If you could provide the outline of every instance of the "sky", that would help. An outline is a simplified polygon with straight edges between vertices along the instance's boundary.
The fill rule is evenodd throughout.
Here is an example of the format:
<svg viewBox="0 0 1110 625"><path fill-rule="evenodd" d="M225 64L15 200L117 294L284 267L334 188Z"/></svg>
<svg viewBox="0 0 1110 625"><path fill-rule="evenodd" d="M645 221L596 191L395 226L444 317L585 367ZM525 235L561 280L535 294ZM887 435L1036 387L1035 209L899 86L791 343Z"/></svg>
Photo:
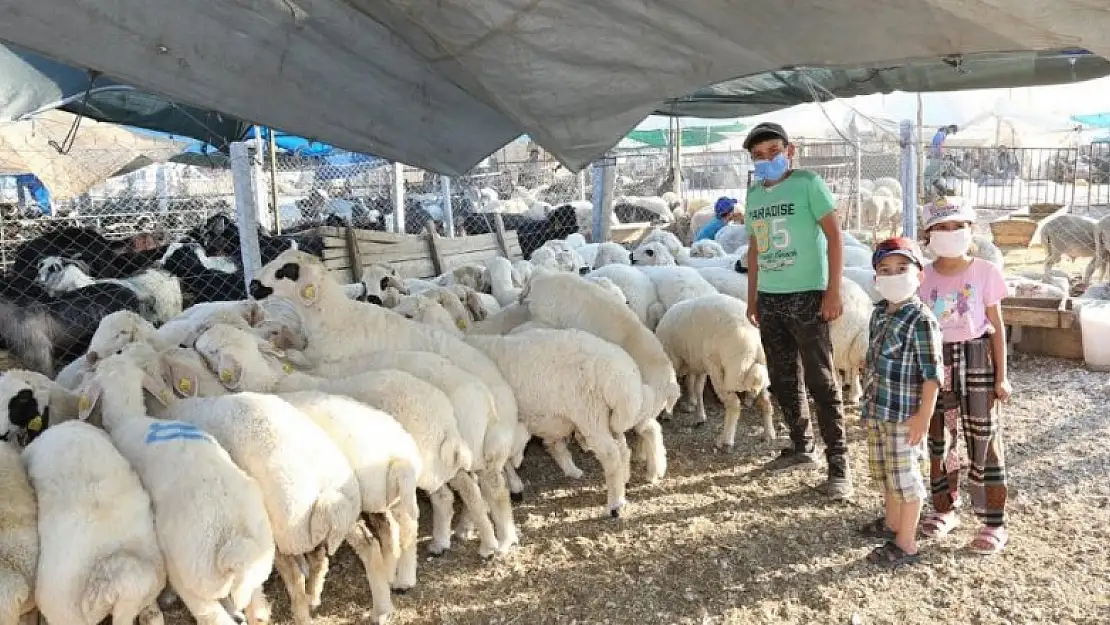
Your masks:
<svg viewBox="0 0 1110 625"><path fill-rule="evenodd" d="M922 94L924 126L959 124L991 110L1019 111L1046 124L1067 124L1069 115L1110 112L1110 76L1085 82L1052 86L928 93ZM740 120L753 122L773 120L795 127L830 127L829 117L841 128L846 128L852 109L868 116L897 122L903 119L916 120L917 98L913 93L895 92L891 94L877 94L837 100L824 105L824 113L817 104L805 104L756 117ZM637 129L668 128L668 118L660 116L650 116ZM716 120L683 118L683 127L731 123L736 119Z"/></svg>

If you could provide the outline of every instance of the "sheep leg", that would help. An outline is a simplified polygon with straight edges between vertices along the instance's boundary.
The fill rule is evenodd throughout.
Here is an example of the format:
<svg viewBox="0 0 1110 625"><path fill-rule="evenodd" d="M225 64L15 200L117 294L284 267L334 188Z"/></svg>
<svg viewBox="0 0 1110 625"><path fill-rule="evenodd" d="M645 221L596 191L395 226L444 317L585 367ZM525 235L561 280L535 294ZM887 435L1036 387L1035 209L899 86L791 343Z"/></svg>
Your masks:
<svg viewBox="0 0 1110 625"><path fill-rule="evenodd" d="M504 479L500 471L493 469L486 469L478 473L478 483L483 495L489 506L499 541L498 553L507 553L514 546L519 544L519 537L512 514L509 493Z"/></svg>
<svg viewBox="0 0 1110 625"><path fill-rule="evenodd" d="M626 486L629 483L631 478L631 450L627 442L627 438L623 432L613 432L614 439L617 443L623 472L623 481Z"/></svg>
<svg viewBox="0 0 1110 625"><path fill-rule="evenodd" d="M248 625L261 625L270 621L271 615L271 611L269 603L266 598L263 587L259 586L252 591L248 602L244 611Z"/></svg>
<svg viewBox="0 0 1110 625"><path fill-rule="evenodd" d="M568 441L565 437L556 439L544 439L543 444L545 449L564 473L564 475L573 479L580 479L584 476L584 472L575 465L573 458L568 446Z"/></svg>
<svg viewBox="0 0 1110 625"><path fill-rule="evenodd" d="M635 430L639 437L639 447L643 452L646 465L646 481L653 484L666 475L667 466L666 451L663 443L662 428L655 419L648 419L635 426Z"/></svg>
<svg viewBox="0 0 1110 625"><path fill-rule="evenodd" d="M448 482L459 494L464 504L467 513L478 530L479 536L479 555L483 558L488 558L496 552L499 546L494 528L490 518L489 509L473 476L467 472L460 472Z"/></svg>
<svg viewBox="0 0 1110 625"><path fill-rule="evenodd" d="M1062 260L1062 254L1054 249L1049 241L1045 241L1046 252L1046 257L1044 267L1044 281L1049 282L1053 266Z"/></svg>
<svg viewBox="0 0 1110 625"><path fill-rule="evenodd" d="M507 463L504 469L505 476L510 492L510 501L519 502L523 500L523 494L524 486L522 481L514 467Z"/></svg>
<svg viewBox="0 0 1110 625"><path fill-rule="evenodd" d="M440 556L450 548L451 538L451 523L454 512L454 495L448 486L444 485L429 493L433 514L432 539L428 548L432 556Z"/></svg>
<svg viewBox="0 0 1110 625"><path fill-rule="evenodd" d="M382 623L393 610L389 578L390 574L390 569L383 555L382 545L376 536L360 520L351 530L345 538L348 543L362 562L370 588L373 607L371 623Z"/></svg>
<svg viewBox="0 0 1110 625"><path fill-rule="evenodd" d="M294 621L298 625L308 625L311 621L309 601L306 591L306 576L297 563L294 556L277 552L275 556L274 565L283 581L290 599L290 607Z"/></svg>
<svg viewBox="0 0 1110 625"><path fill-rule="evenodd" d="M860 379L860 370L853 368L847 372L848 376L848 393L846 403L850 405L858 405L863 395Z"/></svg>
<svg viewBox="0 0 1110 625"><path fill-rule="evenodd" d="M1097 257L1093 257L1087 266L1084 272L1084 284L1089 286L1091 282L1091 278L1093 274L1099 259Z"/></svg>
<svg viewBox="0 0 1110 625"><path fill-rule="evenodd" d="M741 402L737 393L717 389L724 388L723 381L720 385L714 379L713 387L724 408L724 418L721 430L715 442L715 447L721 451L731 451L735 445L735 439L741 411Z"/></svg>
<svg viewBox="0 0 1110 625"><path fill-rule="evenodd" d="M137 619L138 625L164 625L164 615L156 602L145 607L139 612Z"/></svg>
<svg viewBox="0 0 1110 625"><path fill-rule="evenodd" d="M764 389L758 393L755 399L755 404L761 415L763 426L763 436L765 443L771 444L777 439L777 433L774 421L774 410L768 390Z"/></svg>
<svg viewBox="0 0 1110 625"><path fill-rule="evenodd" d="M198 625L236 625L236 622L220 602L215 600L202 598L179 590L177 592L181 600L195 620Z"/></svg>
<svg viewBox="0 0 1110 625"><path fill-rule="evenodd" d="M140 604L132 597L124 596L114 604L111 616L113 625L135 625L141 613L148 613L149 607ZM156 604L151 604L158 616L161 617L161 613Z"/></svg>
<svg viewBox="0 0 1110 625"><path fill-rule="evenodd" d="M321 597L327 573L329 569L329 560L325 545L321 544L306 555L309 571L306 584L306 591L309 596L311 608L318 608L321 604Z"/></svg>
<svg viewBox="0 0 1110 625"><path fill-rule="evenodd" d="M607 505L610 516L614 518L619 518L621 509L627 502L625 498L625 478L626 472L623 466L620 446L617 440L606 429L582 433L587 448L595 454L604 470L607 492Z"/></svg>
<svg viewBox="0 0 1110 625"><path fill-rule="evenodd" d="M704 402L704 388L709 375L702 373L693 374L692 373L687 375L686 379L687 383L687 392L693 404L693 408L695 412L695 419L692 425L699 428L707 422L707 417Z"/></svg>
<svg viewBox="0 0 1110 625"><path fill-rule="evenodd" d="M405 592L415 586L416 582L418 525L419 510L414 491L404 498L392 511L393 520L397 523L400 552L395 568L395 574L393 580L393 588L400 592Z"/></svg>

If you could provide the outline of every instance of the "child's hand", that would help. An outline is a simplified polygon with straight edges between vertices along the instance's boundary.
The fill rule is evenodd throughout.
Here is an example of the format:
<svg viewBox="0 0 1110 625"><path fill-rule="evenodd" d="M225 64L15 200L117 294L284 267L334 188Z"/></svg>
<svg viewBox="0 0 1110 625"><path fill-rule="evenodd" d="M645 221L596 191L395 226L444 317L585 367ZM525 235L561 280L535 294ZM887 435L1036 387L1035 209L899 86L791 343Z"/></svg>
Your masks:
<svg viewBox="0 0 1110 625"><path fill-rule="evenodd" d="M931 419L931 415L920 410L911 417L907 423L908 427L907 443L912 446L919 444L924 438L928 431Z"/></svg>
<svg viewBox="0 0 1110 625"><path fill-rule="evenodd" d="M995 386L995 396L1000 401L1006 401L1010 396L1012 392L1012 388L1011 384L1007 378L1002 378L997 380Z"/></svg>

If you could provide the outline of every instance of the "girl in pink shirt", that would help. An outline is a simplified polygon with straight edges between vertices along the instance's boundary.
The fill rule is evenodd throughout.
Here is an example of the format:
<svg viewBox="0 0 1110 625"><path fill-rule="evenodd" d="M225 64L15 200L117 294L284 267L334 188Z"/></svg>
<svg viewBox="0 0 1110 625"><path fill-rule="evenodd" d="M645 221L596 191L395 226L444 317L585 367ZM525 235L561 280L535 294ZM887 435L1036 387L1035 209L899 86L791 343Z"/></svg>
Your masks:
<svg viewBox="0 0 1110 625"><path fill-rule="evenodd" d="M1007 354L1001 302L1008 292L1002 273L993 263L968 256L975 210L943 197L923 210L926 240L938 259L926 267L918 295L938 320L943 335L944 381L929 428L930 468L934 511L923 520L922 533L930 538L944 536L960 524L954 509L958 499L960 466L957 447L958 433L962 426L970 465L968 485L975 514L984 525L968 547L977 554L995 554L1003 549L1009 536L1004 522L1007 493L999 404L1008 398L1012 389L1007 377Z"/></svg>

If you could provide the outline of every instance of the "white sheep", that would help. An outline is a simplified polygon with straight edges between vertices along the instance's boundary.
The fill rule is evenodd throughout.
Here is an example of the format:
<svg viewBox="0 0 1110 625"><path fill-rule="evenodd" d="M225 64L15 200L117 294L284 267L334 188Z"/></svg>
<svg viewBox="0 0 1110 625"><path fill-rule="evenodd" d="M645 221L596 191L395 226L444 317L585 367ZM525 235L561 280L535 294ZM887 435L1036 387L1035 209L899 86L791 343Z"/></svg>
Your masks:
<svg viewBox="0 0 1110 625"><path fill-rule="evenodd" d="M362 375L372 371L397 370L406 372L442 391L450 401L454 409L458 434L472 454L469 470L477 472L480 489L491 510L499 544L498 550L504 552L519 542L502 471L512 453L516 430L524 427L516 420L501 417L496 411L492 394L486 385L438 354L414 351L389 351L366 354L347 362L321 365L307 372L315 376L339 381L354 371ZM272 364L287 361L304 362L302 355L289 351L274 351L267 345L231 327L216 326L198 340L197 348L210 362L221 362L234 372L236 366L252 370L273 370ZM334 390L335 381L327 385Z"/></svg>
<svg viewBox="0 0 1110 625"><path fill-rule="evenodd" d="M228 389L281 393L308 390L345 395L390 414L414 437L422 457L422 470L418 478L418 487L430 494L434 510L433 541L428 550L437 555L450 548L450 530L453 496L447 484L458 490L480 533L480 554L486 558L498 549L496 536L478 486L467 472L473 467L473 453L461 437L453 405L448 397L435 386L401 370L384 369L362 372L338 378L325 378L299 372L290 367L279 352L272 352L268 359L261 350L269 350L263 343L256 344L254 350L243 349L238 345L224 345L219 334L208 333L198 341L197 350L212 369L218 372L220 382ZM404 558L415 567L415 552Z"/></svg>
<svg viewBox="0 0 1110 625"><path fill-rule="evenodd" d="M850 279L842 278L840 291L843 307L843 313L830 323L830 334L833 347L833 357L834 371L842 371L848 378L849 394L843 399L850 404L858 404L862 395L861 376L869 343L869 326L873 305L871 298L860 286ZM838 376L838 384L843 388L843 380Z"/></svg>
<svg viewBox="0 0 1110 625"><path fill-rule="evenodd" d="M113 623L158 624L163 620L155 599L166 584L166 571L155 530L150 499L134 471L104 432L86 423L70 422L45 429L23 452L22 458L37 499L40 549L36 574L35 602L41 615L50 623L72 625L96 625L110 615Z"/></svg>
<svg viewBox="0 0 1110 625"><path fill-rule="evenodd" d="M689 249L689 257L694 258L703 258L703 259L724 257L728 254L721 245L714 240L705 239L692 243Z"/></svg>
<svg viewBox="0 0 1110 625"><path fill-rule="evenodd" d="M707 267L696 270L717 292L740 300L747 301L748 293L748 277L746 273L739 273L733 269L717 267Z"/></svg>
<svg viewBox="0 0 1110 625"><path fill-rule="evenodd" d="M632 263L637 266L652 267L662 267L679 266L699 268L706 267L717 267L734 268L738 262L743 262L742 257L736 254L728 254L720 256L701 258L693 257L690 250L686 248L680 248L676 255L659 241L653 241L639 245L632 253Z"/></svg>
<svg viewBox="0 0 1110 625"><path fill-rule="evenodd" d="M4 501L0 509L0 622L4 625L17 625L24 614L28 620L34 619L36 570L39 556L39 540L36 497L16 447L0 440L0 500ZM6 432L1 438L9 438Z"/></svg>
<svg viewBox="0 0 1110 625"><path fill-rule="evenodd" d="M877 303L883 299L878 292L875 279L876 275L874 269L861 267L843 267L843 277L852 281L867 293L873 303Z"/></svg>
<svg viewBox="0 0 1110 625"><path fill-rule="evenodd" d="M411 436L389 415L347 397L311 391L280 394L281 396L328 434L341 450L355 472L360 488L362 511L372 517L382 516L389 530L368 532L364 536L371 548L359 551L370 585L373 602L373 623L383 622L392 611L391 586L403 591L415 586L415 564L411 562L400 568L401 556L405 549L415 552L419 513L416 495L417 478L422 468L419 451Z"/></svg>
<svg viewBox="0 0 1110 625"><path fill-rule="evenodd" d="M274 297L292 302L299 312L306 341L305 357L316 366L347 360L372 351L399 350L431 351L447 358L454 364L482 380L494 395L498 414L505 419L517 419L516 401L511 389L496 366L483 354L458 338L439 329L419 324L379 307L349 300L340 286L316 257L288 249L261 269L251 291L259 299ZM522 485L510 475L510 490L520 494Z"/></svg>
<svg viewBox="0 0 1110 625"><path fill-rule="evenodd" d="M605 278L611 281L622 291L629 306L643 324L649 329L654 329L665 310L659 300L654 282L643 272L634 267L626 265L608 265L598 268L587 274L586 278Z"/></svg>
<svg viewBox="0 0 1110 625"><path fill-rule="evenodd" d="M667 266L638 266L637 269L641 271L651 279L655 286L657 295L664 312L680 301L706 295L714 294L718 291L701 274L698 269L691 267Z"/></svg>
<svg viewBox="0 0 1110 625"><path fill-rule="evenodd" d="M540 268L555 271L576 273L586 264L576 250L560 249L550 247L541 247L533 251L529 260L536 270Z"/></svg>
<svg viewBox="0 0 1110 625"><path fill-rule="evenodd" d="M1040 226L1040 236L1046 251L1044 274L1046 278L1051 274L1052 267L1061 261L1064 255L1074 258L1087 257L1092 258L1083 273L1083 282L1089 284L1095 270L1100 264L1100 259L1097 255L1102 252L1098 243L1098 222L1088 216L1063 213L1046 219Z"/></svg>
<svg viewBox="0 0 1110 625"><path fill-rule="evenodd" d="M591 261L586 263L596 269L610 264L631 265L631 258L629 250L620 244L613 242L603 242L598 244L596 253Z"/></svg>
<svg viewBox="0 0 1110 625"><path fill-rule="evenodd" d="M631 454L623 433L634 428L646 441L649 482L662 478L666 467L661 431L653 416L646 417L641 402L651 393L645 392L639 369L629 355L615 345L583 331L536 329L507 336L468 336L467 340L492 358L506 374L518 398L520 413L530 433L541 438L549 452L568 476L581 477L582 473L574 464L565 443L577 431L584 446L596 455L604 470L608 496L608 512L616 518L625 503L625 485L628 479Z"/></svg>
<svg viewBox="0 0 1110 625"><path fill-rule="evenodd" d="M258 302L245 300L239 301L204 302L192 305L180 315L159 327L151 344L158 348L180 345L191 345L206 328L216 323L234 324L240 327L251 327L261 322L265 316L265 311Z"/></svg>
<svg viewBox="0 0 1110 625"><path fill-rule="evenodd" d="M720 229L714 237L715 240L727 254L738 253L741 247L747 246L749 240L749 236L746 227L741 224L729 223Z"/></svg>
<svg viewBox="0 0 1110 625"><path fill-rule="evenodd" d="M515 303L519 298L520 288L514 285L513 275L513 265L508 259L499 256L486 260L492 295L502 307Z"/></svg>
<svg viewBox="0 0 1110 625"><path fill-rule="evenodd" d="M244 610L252 622L267 620L270 611L261 588L273 569L275 548L272 530L258 483L241 470L212 436L187 423L155 420L146 416L144 393L169 393L164 382L146 373L131 355L145 350L153 355L152 347L138 343L101 362L89 380L82 386L78 418L102 422L117 449L136 470L151 499L158 542L165 557L168 576L174 590L199 623L225 624L231 622L220 601L229 598L234 611Z"/></svg>
<svg viewBox="0 0 1110 625"><path fill-rule="evenodd" d="M676 235L668 231L659 228L655 228L642 238L637 247L643 246L655 242L661 243L673 256L677 256L679 252L683 249L682 243Z"/></svg>
<svg viewBox="0 0 1110 625"><path fill-rule="evenodd" d="M734 446L741 405L739 394L748 393L756 397L762 419L765 441L772 442L775 438L772 405L767 391L769 383L759 332L747 319L745 302L723 295L709 295L681 302L667 311L656 330L656 334L673 364L678 376L686 378L689 397L696 405L698 425L706 421L703 397L706 377L711 381L714 391L725 407L724 424L715 444L720 448L729 450Z"/></svg>
<svg viewBox="0 0 1110 625"><path fill-rule="evenodd" d="M126 364L143 369L142 380L151 396L146 406L158 417L193 425L214 437L241 469L258 483L276 546L274 565L284 582L290 598L294 620L301 625L310 621L310 608L319 604L328 565L327 558L348 538L356 550L364 545L355 526L360 509L359 489L353 470L327 435L286 402L275 396L245 392L219 397L195 397L199 384L194 377L173 380L172 391L157 355L147 344L133 344L117 357L121 369ZM308 580L294 557L308 555ZM138 375L120 373L120 387ZM119 387L103 385L99 390L105 396ZM179 394L189 398L177 400Z"/></svg>
<svg viewBox="0 0 1110 625"><path fill-rule="evenodd" d="M1012 297L1033 298L1062 299L1068 296L1068 291L1063 290L1060 286L1035 279L1024 277L1018 277L1016 278L1007 278L1006 280L1008 295Z"/></svg>
<svg viewBox="0 0 1110 625"><path fill-rule="evenodd" d="M630 355L640 369L651 396L644 399L645 416L653 419L662 411L672 409L679 396L680 392L673 367L655 336L639 320L629 306L621 305L601 287L577 276L562 274L548 274L534 277L522 296L523 303L527 306L533 318L555 328L574 328L582 330L620 346ZM568 306L566 302L575 302L576 306Z"/></svg>

